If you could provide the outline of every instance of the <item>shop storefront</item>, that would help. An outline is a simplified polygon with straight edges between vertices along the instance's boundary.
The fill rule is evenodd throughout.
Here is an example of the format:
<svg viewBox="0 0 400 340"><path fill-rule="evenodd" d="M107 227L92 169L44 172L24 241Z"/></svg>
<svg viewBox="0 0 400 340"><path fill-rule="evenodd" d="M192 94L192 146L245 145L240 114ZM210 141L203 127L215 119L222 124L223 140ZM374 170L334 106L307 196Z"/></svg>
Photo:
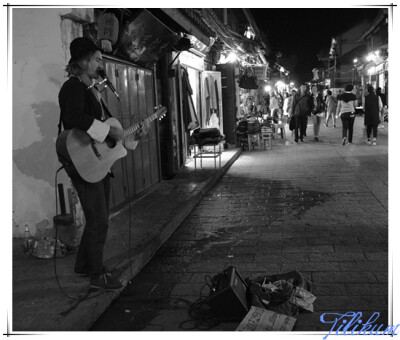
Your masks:
<svg viewBox="0 0 400 340"><path fill-rule="evenodd" d="M389 65L388 60L384 60L376 58L377 64L373 61L365 65L363 65L358 69L361 76L363 92L366 93L366 89L368 85L372 85L376 90L379 86L381 88L381 92L386 95L386 103L388 103L388 90L389 92L388 83L388 73Z"/></svg>
<svg viewBox="0 0 400 340"><path fill-rule="evenodd" d="M182 51L176 59L172 67L175 71L175 77L171 78L170 85L174 94L173 99L174 115L174 128L176 145L178 152L176 159L178 168L185 165L188 161L192 160L192 150L189 141L190 136L193 130L197 128L208 128L213 127L219 129L223 134L223 113L221 83L221 73L217 71L209 71L205 70L204 55L189 51Z"/></svg>

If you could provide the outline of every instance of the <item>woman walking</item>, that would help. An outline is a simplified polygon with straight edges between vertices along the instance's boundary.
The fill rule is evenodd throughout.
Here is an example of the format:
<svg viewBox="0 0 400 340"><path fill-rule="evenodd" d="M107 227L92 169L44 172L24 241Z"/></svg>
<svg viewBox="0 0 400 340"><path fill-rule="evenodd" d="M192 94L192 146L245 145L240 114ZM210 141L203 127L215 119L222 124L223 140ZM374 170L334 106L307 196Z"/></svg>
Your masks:
<svg viewBox="0 0 400 340"><path fill-rule="evenodd" d="M336 97L333 96L331 91L329 89L327 92L327 96L325 100L326 105L327 107L326 116L325 127L328 127L330 118L332 118L333 123L333 127L336 128L336 115L337 101Z"/></svg>
<svg viewBox="0 0 400 340"><path fill-rule="evenodd" d="M321 122L323 118L323 114L325 109L325 103L324 103L322 95L318 91L317 85L312 85L311 90L311 96L309 97L309 101L308 105L311 112L311 115L313 123L314 141L318 142L319 140L319 134Z"/></svg>
<svg viewBox="0 0 400 340"><path fill-rule="evenodd" d="M338 104L337 108L336 113L341 119L342 123L342 145L345 145L348 138L348 143L351 144L353 137L353 129L357 104L357 100L356 96L353 92L354 86L352 85L347 85L345 89L345 93L338 96Z"/></svg>
<svg viewBox="0 0 400 340"><path fill-rule="evenodd" d="M367 129L367 144L371 145L371 141L370 137L372 132L373 134L372 145L375 146L377 141L377 134L378 126L381 122L380 118L380 113L382 109L383 105L380 97L375 92L373 86L368 86L367 90L368 94L365 97L365 106L364 104L365 116L364 123Z"/></svg>

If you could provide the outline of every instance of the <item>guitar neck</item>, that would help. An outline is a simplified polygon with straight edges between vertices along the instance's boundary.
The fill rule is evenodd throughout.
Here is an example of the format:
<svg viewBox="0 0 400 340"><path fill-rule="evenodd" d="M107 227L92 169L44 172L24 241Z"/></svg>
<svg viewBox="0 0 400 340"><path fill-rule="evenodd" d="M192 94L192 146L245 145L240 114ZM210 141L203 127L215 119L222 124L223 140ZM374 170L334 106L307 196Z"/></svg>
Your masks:
<svg viewBox="0 0 400 340"><path fill-rule="evenodd" d="M126 129L124 129L123 138L125 138L127 137L138 130L140 128L140 124L146 122L150 122L155 119L156 119L158 115L155 112L154 114L146 118L139 122L132 125Z"/></svg>

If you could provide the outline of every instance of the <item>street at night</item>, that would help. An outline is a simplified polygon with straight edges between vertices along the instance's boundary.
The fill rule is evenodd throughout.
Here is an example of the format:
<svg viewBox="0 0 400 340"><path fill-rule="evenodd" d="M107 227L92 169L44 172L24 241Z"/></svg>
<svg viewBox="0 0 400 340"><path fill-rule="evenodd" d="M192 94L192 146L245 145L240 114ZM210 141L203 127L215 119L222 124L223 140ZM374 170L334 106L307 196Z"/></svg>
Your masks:
<svg viewBox="0 0 400 340"><path fill-rule="evenodd" d="M202 290L207 275L213 276L230 265L234 265L243 278L298 270L313 283L312 293L316 296L313 313L301 312L293 331L327 331L332 326L320 323L320 314L327 312L345 313L349 311L361 311L365 318L375 312L380 312L380 323L387 319L387 208L387 172L388 160L386 131L382 132L380 145L375 148L363 144L361 117L357 117L355 144L343 147L340 143L340 130L331 128L322 128L322 143L287 144L278 139L272 150L247 152L241 155L219 182L205 197L120 296L92 327L93 331L130 331L235 330L239 322L223 322L209 329L210 321L190 318L188 311L191 304L202 295L208 295L208 286Z"/></svg>
<svg viewBox="0 0 400 340"><path fill-rule="evenodd" d="M8 58L13 81L9 100L12 122L12 165L12 232L8 233L12 283L7 297L7 335L87 331L88 336L124 331L144 335L151 332L264 331L271 337L281 332L328 335L397 334L396 293L394 223L397 212L389 206L389 163L389 129L396 125L395 97L393 70L396 53L393 42L397 4L376 3L305 7L267 8L255 3L253 8L140 8L100 5L78 7L5 5L4 22L8 23L7 41L13 41Z"/></svg>

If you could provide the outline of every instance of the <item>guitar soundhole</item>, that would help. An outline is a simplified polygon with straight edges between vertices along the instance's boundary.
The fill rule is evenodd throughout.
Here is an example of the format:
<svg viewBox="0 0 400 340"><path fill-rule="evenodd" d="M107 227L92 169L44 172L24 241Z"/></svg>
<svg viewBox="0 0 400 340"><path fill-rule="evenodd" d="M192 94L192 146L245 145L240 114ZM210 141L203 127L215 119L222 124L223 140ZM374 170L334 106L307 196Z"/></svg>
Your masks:
<svg viewBox="0 0 400 340"><path fill-rule="evenodd" d="M112 138L108 136L107 136L105 141L108 147L110 148L114 148L116 146L117 142Z"/></svg>

